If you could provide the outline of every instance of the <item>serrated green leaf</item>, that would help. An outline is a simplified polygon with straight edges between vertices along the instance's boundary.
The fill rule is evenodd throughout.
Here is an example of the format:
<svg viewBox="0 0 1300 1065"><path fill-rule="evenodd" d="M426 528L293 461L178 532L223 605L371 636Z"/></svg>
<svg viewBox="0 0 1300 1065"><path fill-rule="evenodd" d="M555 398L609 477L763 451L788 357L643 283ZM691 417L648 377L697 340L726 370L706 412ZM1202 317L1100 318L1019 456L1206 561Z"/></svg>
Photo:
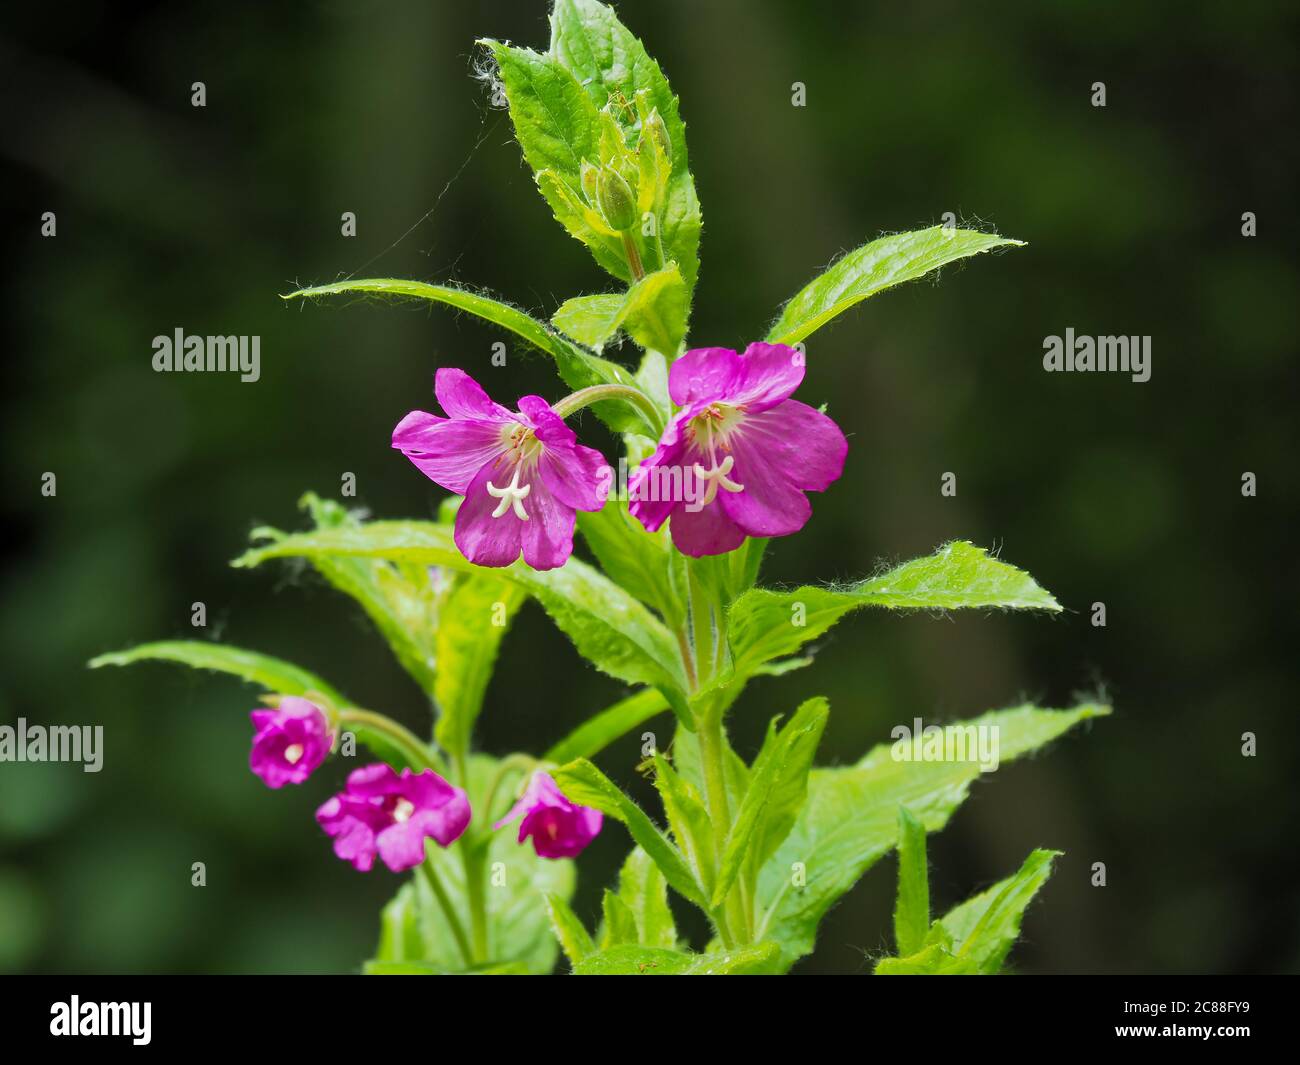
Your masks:
<svg viewBox="0 0 1300 1065"><path fill-rule="evenodd" d="M1056 600L1023 571L1004 563L966 541L954 541L940 548L934 555L911 561L881 575L839 589L805 586L788 593L756 588L744 594L733 604L729 616L730 638L737 674L749 674L764 662L796 652L801 646L826 632L846 614L869 605L893 609L956 609L983 608L1061 610Z"/></svg>
<svg viewBox="0 0 1300 1065"><path fill-rule="evenodd" d="M680 116L678 102L656 61L649 56L641 42L621 23L611 8L594 0L557 0L551 19L551 54L566 67L584 88L595 108L604 107L612 95L619 94L630 103L641 90L663 119L671 151L671 168L659 230L666 260L677 261L685 284L688 304L696 281L701 223L700 209L689 167L684 124Z"/></svg>
<svg viewBox="0 0 1300 1065"><path fill-rule="evenodd" d="M635 380L626 369L586 351L528 314L506 303L467 289L399 279L358 279L300 289L285 295L283 299L310 298L339 294L371 294L398 298L421 299L443 304L470 314L512 332L531 346L553 358L560 377L570 388L579 389L595 385L611 383L635 387ZM592 410L615 431L647 433L657 438L658 428L648 423L636 407L624 400L607 400L592 405Z"/></svg>
<svg viewBox="0 0 1300 1065"><path fill-rule="evenodd" d="M359 604L389 645L398 661L428 696L433 696L435 685L436 635L438 623L439 592L425 570L404 571L392 563L384 560L318 555L311 559L313 566L333 587L349 596ZM306 493L299 504L310 513L317 528L356 528L364 524L339 503Z"/></svg>
<svg viewBox="0 0 1300 1065"><path fill-rule="evenodd" d="M1019 935L1023 913L1051 874L1053 861L1062 852L1039 849L1031 853L1017 873L953 909L939 921L952 939L951 950L955 957L969 962L982 974L996 974Z"/></svg>
<svg viewBox="0 0 1300 1065"><path fill-rule="evenodd" d="M585 345L599 350L623 328L642 347L675 357L683 339L689 308L688 293L676 263L670 263L667 267L647 275L629 287L625 293L575 297L562 304L553 317L552 324L564 334Z"/></svg>
<svg viewBox="0 0 1300 1065"><path fill-rule="evenodd" d="M490 967L520 962L533 974L547 974L553 969L559 948L551 930L547 895L563 901L571 897L575 880L573 861L540 859L530 846L517 843L514 831L493 831L486 859L489 867L500 862L501 882L486 891L488 951ZM372 963L425 963L445 972L462 972L466 967L458 945L424 876L417 876L403 885L382 912L380 941ZM458 848L429 847L430 860L448 895L461 907L460 921L468 929L464 859ZM473 809L483 809L487 790L498 766L496 759L475 755L470 761L469 795Z"/></svg>
<svg viewBox="0 0 1300 1065"><path fill-rule="evenodd" d="M589 719L567 736L552 746L543 756L542 761L562 763L579 758L590 758L613 742L651 718L669 709L669 703L657 689L645 689L616 703Z"/></svg>
<svg viewBox="0 0 1300 1065"><path fill-rule="evenodd" d="M956 975L971 970L967 963L958 963L942 945L934 944L906 957L890 957L879 959L874 968L875 975Z"/></svg>
<svg viewBox="0 0 1300 1065"><path fill-rule="evenodd" d="M248 551L231 564L238 567L253 567L271 558L353 555L440 566L467 573L483 572L512 582L537 600L583 656L600 670L632 684L648 684L659 688L679 715L688 718L680 659L670 632L637 600L591 567L572 557L563 567L546 571L533 570L521 561L505 568L487 570L469 563L453 544L451 527L427 522L373 522L356 529L321 530L287 536Z"/></svg>
<svg viewBox="0 0 1300 1065"><path fill-rule="evenodd" d="M594 808L624 824L634 839L661 869L669 885L686 899L706 909L707 903L699 886L682 856L644 812L595 766L585 759L579 759L555 769L551 775L570 802Z"/></svg>
<svg viewBox="0 0 1300 1065"><path fill-rule="evenodd" d="M1024 246L1022 242L979 232L937 226L922 230L884 236L845 255L796 294L786 305L767 337L769 342L794 345L859 302L886 289L921 277L949 263L1002 246Z"/></svg>
<svg viewBox="0 0 1300 1065"><path fill-rule="evenodd" d="M474 726L481 709L501 641L525 596L519 586L485 573L473 573L460 577L441 606L435 638L437 669L434 694L439 714L435 729L435 739L444 750L462 754L468 750Z"/></svg>
<svg viewBox="0 0 1300 1065"><path fill-rule="evenodd" d="M646 947L675 948L677 940L675 922L667 900L666 881L662 872L641 847L637 846L631 851L620 872L618 896L626 906L634 921L634 941Z"/></svg>
<svg viewBox="0 0 1300 1065"><path fill-rule="evenodd" d="M743 865L757 872L789 833L804 802L812 760L825 727L829 711L827 701L820 697L805 701L785 726L778 730L775 719L770 723L766 740L750 771L748 786L729 832L712 898L715 908L723 903Z"/></svg>
<svg viewBox="0 0 1300 1065"><path fill-rule="evenodd" d="M897 846L898 856L898 885L894 915L894 929L898 956L910 955L922 950L930 927L928 876L925 827L906 807L900 806L898 812Z"/></svg>
<svg viewBox="0 0 1300 1065"><path fill-rule="evenodd" d="M224 673L239 677L271 693L301 696L313 692L323 695L339 706L348 705L348 700L320 677L281 659L228 645L197 641L162 641L140 645L124 651L104 654L93 659L87 664L93 669L109 666L122 666L146 660L169 661L200 669Z"/></svg>
<svg viewBox="0 0 1300 1065"><path fill-rule="evenodd" d="M596 950L595 945L590 935L565 899L547 894L545 898L552 931L571 966L575 965Z"/></svg>
<svg viewBox="0 0 1300 1065"><path fill-rule="evenodd" d="M779 942L786 967L812 949L818 924L828 908L897 842L897 808L904 804L931 833L940 830L966 797L972 782L982 774L976 761L916 762L896 760L891 755L894 744L881 744L853 767L814 770L810 778L808 800L789 836L760 872L758 896L760 911L759 936ZM1029 705L985 714L961 725L997 727L1002 764L1052 741L1080 722L1110 713L1109 707L1086 703L1070 710L1044 710Z"/></svg>
<svg viewBox="0 0 1300 1065"><path fill-rule="evenodd" d="M606 888L602 897L602 913L603 919L599 939L599 949L603 951L616 946L638 944L638 931L633 913L628 905L620 896Z"/></svg>
<svg viewBox="0 0 1300 1065"><path fill-rule="evenodd" d="M679 775L663 755L655 753L655 784L661 796L669 826L679 850L683 853L697 881L704 889L704 893L711 897L716 879L716 858L713 841L712 824L699 791L693 784Z"/></svg>
<svg viewBox="0 0 1300 1065"><path fill-rule="evenodd" d="M574 968L574 975L762 975L771 973L779 952L774 944L766 943L750 948L726 952L698 954L636 946L619 946L590 955Z"/></svg>

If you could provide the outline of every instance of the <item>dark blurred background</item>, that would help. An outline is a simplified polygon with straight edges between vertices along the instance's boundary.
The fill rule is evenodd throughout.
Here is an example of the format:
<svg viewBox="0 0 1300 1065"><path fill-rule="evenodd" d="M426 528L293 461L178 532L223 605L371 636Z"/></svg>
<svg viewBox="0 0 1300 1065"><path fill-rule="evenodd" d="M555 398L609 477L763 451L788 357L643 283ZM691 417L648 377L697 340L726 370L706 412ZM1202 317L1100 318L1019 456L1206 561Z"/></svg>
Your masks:
<svg viewBox="0 0 1300 1065"><path fill-rule="evenodd" d="M983 784L932 847L932 887L941 908L1010 873L1034 845L1066 850L1014 957L1021 972L1294 972L1300 959L1291 505L1295 495L1295 5L830 3L630 1L617 5L680 93L706 228L692 339L742 348L833 255L881 233L938 223L947 210L1030 243L870 301L810 340L805 401L824 402L852 438L849 466L800 537L772 545L766 581L849 579L959 536L999 548L1061 599L1064 616L854 617L832 632L811 669L753 684L732 717L737 748L752 756L767 718L820 691L834 708L821 761L848 763L913 715L950 720L1030 698L1051 706L1103 692L1117 714ZM246 769L252 689L164 664L89 673L88 657L154 638L192 638L190 603L207 603L210 636L291 659L424 730L422 699L350 602L288 568L228 569L254 524L299 525L294 501L307 488L337 497L344 472L357 474L359 502L384 517L429 517L440 493L389 447L390 429L412 407L430 408L434 367L457 364L481 375L498 398L562 393L545 360L512 344L508 370L489 369L494 331L438 310L367 303L286 306L279 293L353 273L481 284L546 317L564 298L613 286L550 217L475 67L474 38L488 35L544 48L549 34L541 2L9 6L0 42L4 234L3 520L13 552L0 583L1 720L104 724L105 769L0 764L0 969L27 971L330 971L354 969L374 945L378 908L399 882L383 870L362 877L334 858L310 816L343 770L333 763L307 786L271 793ZM479 742L486 751L536 750L619 696L532 607L506 641L507 667L490 689ZM834 911L802 972L860 972L888 945L893 860L880 863ZM1043 373L1042 339L1069 326L1081 334L1151 334L1153 379ZM152 372L151 338L186 331L262 336L262 380ZM628 841L613 827L583 856L577 910L591 921ZM631 737L600 759L612 776L648 799ZM207 862L207 889L189 886L194 860ZM943 472L958 473L958 497L940 497ZM340 236L341 212L357 213L357 237ZM39 235L45 210L57 212L57 238ZM1242 472L1258 475L1258 497L1241 497ZM206 82L207 108L190 106L192 82ZM1089 886L1094 861L1107 863L1108 886ZM56 498L40 495L42 472L58 474ZM1258 215L1258 237L1241 236L1242 212ZM1258 756L1241 757L1242 732L1258 735ZM794 81L806 83L807 107L790 106ZM1107 604L1107 627L1089 624L1095 601ZM1107 107L1090 105L1095 81L1106 83Z"/></svg>

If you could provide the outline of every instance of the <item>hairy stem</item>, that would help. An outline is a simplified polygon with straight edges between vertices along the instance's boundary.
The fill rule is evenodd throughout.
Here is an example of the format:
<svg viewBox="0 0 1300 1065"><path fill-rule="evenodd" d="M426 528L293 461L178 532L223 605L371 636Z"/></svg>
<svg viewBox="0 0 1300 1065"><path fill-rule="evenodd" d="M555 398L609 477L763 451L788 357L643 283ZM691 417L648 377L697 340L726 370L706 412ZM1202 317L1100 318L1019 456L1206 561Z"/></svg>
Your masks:
<svg viewBox="0 0 1300 1065"><path fill-rule="evenodd" d="M564 418L593 403L611 400L623 400L633 404L646 419L649 426L654 430L656 438L661 435L664 428L662 414L651 399L639 389L627 385L608 383L580 389L552 405L552 409L559 417Z"/></svg>
<svg viewBox="0 0 1300 1065"><path fill-rule="evenodd" d="M347 707L338 713L339 726L353 724L382 735L397 747L416 769L439 768L439 761L432 750L404 726L383 714L355 707Z"/></svg>

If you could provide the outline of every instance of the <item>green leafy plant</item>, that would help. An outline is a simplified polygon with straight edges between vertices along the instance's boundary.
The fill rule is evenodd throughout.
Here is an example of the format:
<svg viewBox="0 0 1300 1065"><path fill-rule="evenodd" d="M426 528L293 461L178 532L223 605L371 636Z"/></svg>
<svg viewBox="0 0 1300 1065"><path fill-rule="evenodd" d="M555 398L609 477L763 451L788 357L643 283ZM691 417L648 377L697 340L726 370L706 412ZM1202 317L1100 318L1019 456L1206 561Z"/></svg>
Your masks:
<svg viewBox="0 0 1300 1065"><path fill-rule="evenodd" d="M744 352L686 348L702 224L678 103L658 65L609 7L591 0L556 0L545 53L484 39L528 166L553 216L619 284L618 290L568 298L546 322L483 292L394 278L351 280L290 292L290 301L358 293L443 304L506 330L550 358L570 394L552 404L526 396L517 413L495 406L466 374L440 370L439 395L449 419L413 412L398 426L393 443L433 480L455 486L437 521L368 521L312 494L302 500L312 526L299 532L260 528L235 567L302 559L360 606L433 708L432 730L420 737L302 668L253 652L209 643L157 642L93 660L92 667L161 659L240 676L266 693L254 746L254 769L273 786L304 781L320 758L359 742L378 758L317 814L340 856L365 869L376 858L411 875L384 910L372 973L552 972L561 948L573 973L644 975L782 973L812 951L821 919L881 857L899 851L896 956L877 961L877 974L997 973L1015 941L1024 909L1046 881L1056 852L1036 850L1015 875L931 921L925 835L941 829L988 766L955 742L992 736L998 762L1016 760L1109 709L1092 703L1057 710L1021 705L871 750L852 766L814 765L830 706L815 696L771 724L751 763L732 749L726 725L750 682L810 665L808 646L855 610L1061 610L1031 576L964 540L852 584L778 590L757 585L767 538L794 533L807 519L807 492L823 491L841 474L843 436L826 415L787 398L803 375L802 341L862 300L962 259L1020 243L989 233L939 227L881 237L849 253L791 297L762 341ZM543 610L591 665L633 689L545 751L492 757L474 748L474 728L511 619L530 602ZM639 487L681 450L680 491L694 481L699 494L660 501L591 489L599 455L577 444L562 419L588 406L617 434ZM677 719L671 759L655 750L646 761L663 809L644 811L594 759L613 741L669 710ZM605 819L625 830L633 847L593 929L571 909L575 855ZM703 912L712 930L708 943L687 943L675 924L671 897ZM808 429L804 456L772 430L775 417ZM640 352L634 366L605 355L621 334ZM521 812L533 849L498 825ZM591 561L570 557L575 524Z"/></svg>

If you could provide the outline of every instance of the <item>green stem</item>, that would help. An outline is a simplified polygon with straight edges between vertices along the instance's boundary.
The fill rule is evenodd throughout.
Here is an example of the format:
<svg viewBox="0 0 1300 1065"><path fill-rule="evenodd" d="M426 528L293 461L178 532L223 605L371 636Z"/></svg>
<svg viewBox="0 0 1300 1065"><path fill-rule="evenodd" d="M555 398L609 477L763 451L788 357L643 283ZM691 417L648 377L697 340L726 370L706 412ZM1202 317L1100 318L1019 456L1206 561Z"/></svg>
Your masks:
<svg viewBox="0 0 1300 1065"><path fill-rule="evenodd" d="M426 858L425 862L417 868L430 888L443 913L465 961L467 967L474 965L474 956L462 924L446 891L433 866L431 859Z"/></svg>
<svg viewBox="0 0 1300 1065"><path fill-rule="evenodd" d="M347 707L338 713L339 725L353 724L382 735L396 746L416 769L439 768L439 762L432 750L404 726L383 714L355 707Z"/></svg>
<svg viewBox="0 0 1300 1065"><path fill-rule="evenodd" d="M698 718L698 734L705 789L705 798L712 827L716 868L721 869L726 842L731 824L725 769L725 742L722 731L721 716L704 707L705 713ZM719 933L726 946L734 945L734 931L731 927L730 914L733 908L729 897L722 913L718 913Z"/></svg>
<svg viewBox="0 0 1300 1065"><path fill-rule="evenodd" d="M491 837L486 834L481 836L470 826L457 843L461 853L465 875L466 891L470 914L472 955L476 962L488 961L488 939L483 856ZM468 792L469 788L468 762L464 751L453 752L453 769L460 786ZM487 832L491 833L489 820ZM482 811L486 817L488 811Z"/></svg>
<svg viewBox="0 0 1300 1065"><path fill-rule="evenodd" d="M634 282L639 281L646 275L639 253L633 240L630 231L626 230L621 233L625 253Z"/></svg>
<svg viewBox="0 0 1300 1065"><path fill-rule="evenodd" d="M593 403L610 400L624 400L632 404L640 411L656 434L656 438L663 433L662 414L652 400L638 388L622 384L608 383L580 389L552 405L553 411L562 418L566 418L580 409Z"/></svg>

